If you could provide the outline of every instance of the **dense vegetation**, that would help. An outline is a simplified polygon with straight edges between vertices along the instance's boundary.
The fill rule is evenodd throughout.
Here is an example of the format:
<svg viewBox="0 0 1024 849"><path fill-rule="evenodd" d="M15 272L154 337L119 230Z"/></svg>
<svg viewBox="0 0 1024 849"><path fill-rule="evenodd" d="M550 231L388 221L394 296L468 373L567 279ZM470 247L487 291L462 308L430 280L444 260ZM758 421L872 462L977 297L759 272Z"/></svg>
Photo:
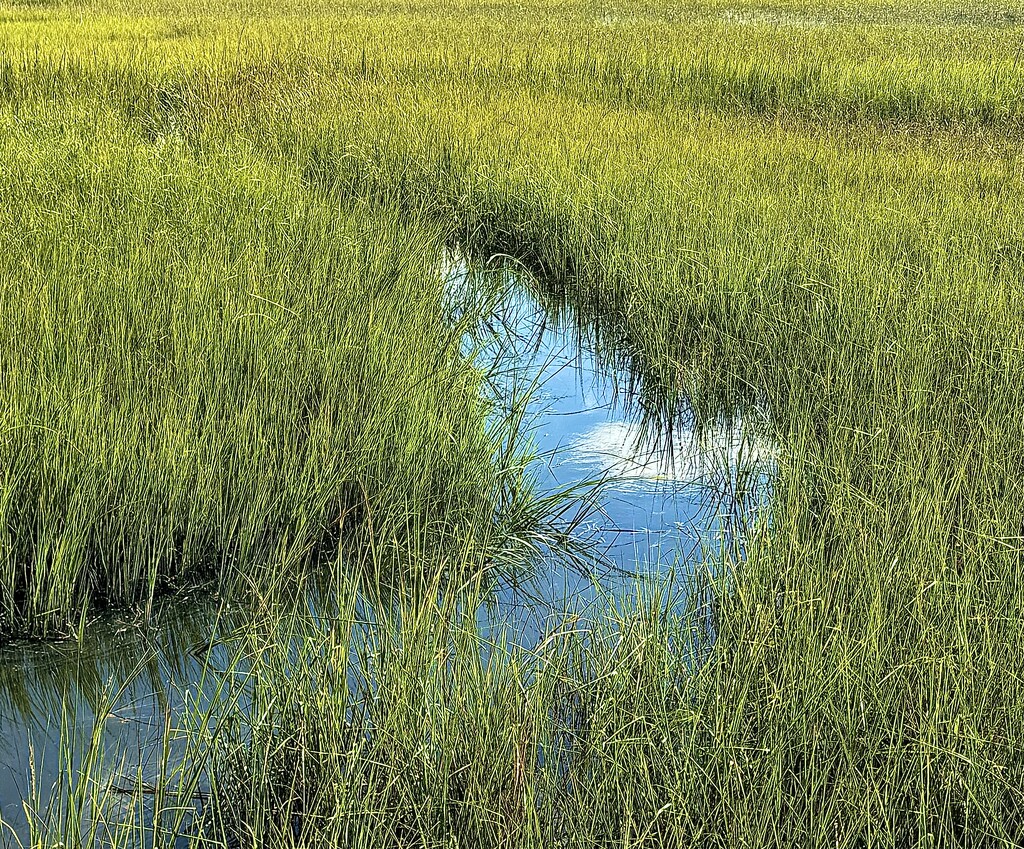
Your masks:
<svg viewBox="0 0 1024 849"><path fill-rule="evenodd" d="M188 571L216 572L238 563L293 570L320 548L341 491L371 501L370 548L393 545L400 571L477 566L501 490L477 372L459 357L459 334L442 307L439 249L507 255L531 269L547 297L624 345L647 385L688 397L704 422L756 407L783 448L771 518L718 592L714 649L698 671L690 663L700 623L647 597L582 629L569 622L537 651L487 650L464 597L419 604L364 631L361 607L333 624L288 622L287 652L266 643L254 730L210 741L217 791L209 825L253 845L289 838L306 845L505 846L681 845L1014 846L1024 842L1024 680L1021 660L1024 401L1024 191L1019 150L1024 123L1020 12L981 2L953 12L942 3L413 4L233 5L199 15L171 4L7 7L0 26L2 388L3 628L47 630L96 600L136 601ZM353 682L345 657L365 670Z"/></svg>
<svg viewBox="0 0 1024 849"><path fill-rule="evenodd" d="M369 512L389 543L411 534L444 535L447 522L493 513L491 476L484 473L491 449L481 421L477 374L459 359L459 336L440 311L436 237L385 217L340 216L334 206L252 162L236 158L202 162L171 145L155 154L108 127L73 127L91 140L43 133L38 126L6 136L4 154L3 373L3 631L53 631L87 604L136 602L168 584L265 565L275 570L335 555L343 527Z"/></svg>

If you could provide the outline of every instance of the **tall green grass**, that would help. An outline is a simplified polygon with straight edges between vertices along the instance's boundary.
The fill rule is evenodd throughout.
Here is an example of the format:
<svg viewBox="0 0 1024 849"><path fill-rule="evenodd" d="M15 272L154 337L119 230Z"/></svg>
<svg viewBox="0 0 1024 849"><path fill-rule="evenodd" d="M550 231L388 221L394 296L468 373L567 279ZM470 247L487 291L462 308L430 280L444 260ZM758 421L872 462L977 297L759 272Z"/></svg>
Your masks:
<svg viewBox="0 0 1024 849"><path fill-rule="evenodd" d="M680 641L696 620L650 614L573 624L533 655L497 647L480 660L482 634L457 608L418 607L353 644L341 629L335 657L320 657L323 635L310 637L306 662L269 672L252 736L216 741L221 824L254 844L272 837L312 845L658 845L1015 846L1024 841L1024 691L1018 639L1022 622L1022 295L1019 21L987 5L956 13L935 4L798 5L465 7L461 5L241 8L198 19L158 6L140 23L110 8L60 58L54 48L74 24L74 9L14 14L3 35L12 52L3 73L5 140L4 314L20 319L0 354L8 402L4 501L13 617L38 622L89 594L67 577L75 563L136 599L189 563L292 562L315 547L328 504L353 479L374 503L373 545L414 537L416 545L394 547L401 569L468 562L462 528L481 528L492 467L475 373L458 358L458 331L445 325L431 259L443 247L512 257L533 271L547 295L625 346L648 386L688 399L703 422L757 407L782 449L770 525L751 544L713 604L716 645L699 672L686 667ZM151 66L126 60L128 46L152 31ZM427 547L407 524L438 522L442 543ZM354 685L345 670L350 651L363 652ZM292 835L280 807L302 814Z"/></svg>
<svg viewBox="0 0 1024 849"><path fill-rule="evenodd" d="M668 751L645 751L646 775L632 775L630 787L645 794L644 822L672 824L639 838L627 829L587 838L594 844L833 845L1016 845L1021 841L1020 660L1012 646L1021 621L1021 409L1020 181L1016 155L1001 138L895 137L873 131L845 134L738 123L714 124L717 136L686 117L614 116L604 128L592 112L552 127L541 107L522 122L536 132L530 145L514 147L478 113L448 135L423 111L423 124L437 134L428 146L397 133L361 159L314 157L355 193L423 209L454 223L449 237L480 250L513 254L536 269L563 300L628 339L665 383L690 396L705 420L751 404L764 409L784 449L769 535L751 550L721 604L716 651L700 677L712 694L695 709L697 728L670 723ZM637 803L624 791L617 798L589 797L593 811L612 805L618 823L628 823Z"/></svg>
<svg viewBox="0 0 1024 849"><path fill-rule="evenodd" d="M0 632L62 633L91 605L147 602L160 589L197 579L259 569L290 570L308 561L334 559L342 537L370 527L374 545L400 549L412 538L461 537L496 511L491 436L485 431L479 374L460 355L460 329L446 321L435 233L387 215L350 214L254 157L210 150L197 156L178 142L142 146L103 110L89 105L83 113L39 114L3 140L1 299L3 313L0 532Z"/></svg>

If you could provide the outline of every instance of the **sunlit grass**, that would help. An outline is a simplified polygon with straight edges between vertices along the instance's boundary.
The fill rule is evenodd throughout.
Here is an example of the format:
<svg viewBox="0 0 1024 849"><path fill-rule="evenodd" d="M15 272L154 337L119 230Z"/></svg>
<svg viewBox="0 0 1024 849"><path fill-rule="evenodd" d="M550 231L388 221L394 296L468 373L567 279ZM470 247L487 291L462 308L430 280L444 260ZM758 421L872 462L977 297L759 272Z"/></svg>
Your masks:
<svg viewBox="0 0 1024 849"><path fill-rule="evenodd" d="M1024 834L1021 599L1024 204L1019 152L1024 80L1017 13L989 4L951 11L946 4L422 4L225 6L200 17L171 5L8 8L0 25L3 168L0 279L6 338L0 356L5 401L0 460L6 627L53 629L96 595L136 602L183 573L258 562L291 570L320 545L331 500L352 481L372 504L371 561L433 574L439 565L474 567L493 511L493 450L477 373L459 358L459 329L446 324L436 260L443 248L511 257L534 272L544 293L620 342L649 391L683 395L706 423L756 405L781 449L771 521L731 570L713 605L716 645L699 673L683 668L676 638L693 620L608 614L535 656L499 649L480 663L480 634L455 606L419 608L368 636L352 692L346 664L319 655L308 667L270 666L256 736L217 740L224 821L254 844L295 823L275 819L286 787L307 845L655 845L1016 846ZM545 759L569 703L580 712L564 770Z"/></svg>
<svg viewBox="0 0 1024 849"><path fill-rule="evenodd" d="M388 546L408 536L457 534L458 523L493 515L479 375L461 359L459 330L444 321L441 278L433 270L439 243L430 230L399 224L394 217L348 215L253 158L195 157L174 141L140 150L137 142L105 124L101 113L96 122L6 136L4 158L3 343L3 523L2 631L62 631L93 603L123 604L147 599L167 585L249 569L275 559L289 569L304 560L335 557L343 528L371 520Z"/></svg>

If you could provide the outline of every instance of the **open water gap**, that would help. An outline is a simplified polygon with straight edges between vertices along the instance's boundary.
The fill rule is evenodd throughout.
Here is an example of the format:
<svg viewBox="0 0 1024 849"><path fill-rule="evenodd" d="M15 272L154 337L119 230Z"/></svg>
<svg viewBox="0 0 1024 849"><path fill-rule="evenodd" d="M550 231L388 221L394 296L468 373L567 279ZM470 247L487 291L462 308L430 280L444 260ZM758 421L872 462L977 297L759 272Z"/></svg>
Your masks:
<svg viewBox="0 0 1024 849"><path fill-rule="evenodd" d="M524 579L500 582L478 617L482 626L499 628L525 647L537 643L550 625L570 614L584 619L656 585L666 591L667 604L682 603L692 572L743 550L744 533L769 501L773 456L742 419L697 428L684 403L658 409L637 400L643 380L602 336L597 322L564 310L544 310L524 273L508 266L492 268L447 256L442 265L455 313L488 305L478 330L466 338L465 350L491 371L498 416L527 389L529 437L538 458L534 469L539 491L561 490L583 482L598 483L597 506L576 529L581 548L592 554L585 565L552 555ZM201 705L216 700L231 662L230 635L246 628L246 610L199 596L169 600L146 622L136 613L113 612L90 624L82 641L12 644L0 650L0 818L5 824L0 842L18 846L29 837L22 800L45 805L89 751L102 753L103 791L113 803L152 786L168 761L188 757L185 735L163 748L166 729Z"/></svg>

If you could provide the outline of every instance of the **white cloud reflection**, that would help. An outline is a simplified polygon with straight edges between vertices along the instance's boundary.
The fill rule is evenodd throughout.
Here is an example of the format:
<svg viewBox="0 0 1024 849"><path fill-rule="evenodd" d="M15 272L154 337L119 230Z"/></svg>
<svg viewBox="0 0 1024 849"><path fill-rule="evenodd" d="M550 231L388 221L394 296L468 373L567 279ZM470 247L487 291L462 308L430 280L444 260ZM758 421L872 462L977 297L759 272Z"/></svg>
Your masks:
<svg viewBox="0 0 1024 849"><path fill-rule="evenodd" d="M732 477L738 469L753 467L762 473L773 458L773 452L750 438L739 428L714 428L699 438L692 432L677 434L670 445L663 440L652 441L642 426L625 422L608 422L597 425L577 438L569 447L565 456L566 461L599 470L617 478L636 481L661 481L677 483L704 483L727 476Z"/></svg>

